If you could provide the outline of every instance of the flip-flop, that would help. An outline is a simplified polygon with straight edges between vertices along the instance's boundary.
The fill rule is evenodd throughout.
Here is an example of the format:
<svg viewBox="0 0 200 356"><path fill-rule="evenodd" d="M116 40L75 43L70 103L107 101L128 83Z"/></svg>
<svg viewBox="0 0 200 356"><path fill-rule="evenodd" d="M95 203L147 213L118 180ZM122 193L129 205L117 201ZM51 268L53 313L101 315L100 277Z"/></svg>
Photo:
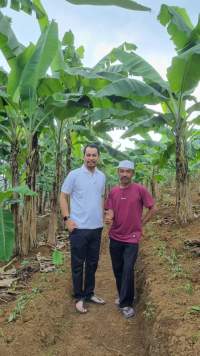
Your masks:
<svg viewBox="0 0 200 356"><path fill-rule="evenodd" d="M76 311L80 313L80 314L84 314L87 313L87 310L84 306L84 301L82 300L78 300L75 304Z"/></svg>

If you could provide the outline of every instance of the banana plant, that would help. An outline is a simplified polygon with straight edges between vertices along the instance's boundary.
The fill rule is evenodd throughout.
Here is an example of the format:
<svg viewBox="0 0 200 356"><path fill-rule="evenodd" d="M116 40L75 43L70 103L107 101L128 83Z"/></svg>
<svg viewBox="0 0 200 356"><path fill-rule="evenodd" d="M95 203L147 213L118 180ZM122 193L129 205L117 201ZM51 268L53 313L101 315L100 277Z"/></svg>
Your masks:
<svg viewBox="0 0 200 356"><path fill-rule="evenodd" d="M58 33L57 24L53 21L46 26L41 35L36 45L32 44L25 48L19 44L15 37L14 41L20 50L16 53L13 48L13 33L8 20L7 27L0 29L2 34L0 42L0 46L11 69L8 76L7 93L9 100L9 106L12 102L12 116L9 111L7 116L9 121L16 124L18 123L23 133L23 137L26 143L26 183L31 190L35 191L36 183L36 175L38 164L38 135L43 124L50 114L44 110L44 102L38 96L37 92L40 81L46 74L58 50ZM27 254L29 248L36 244L36 198L33 196L24 196L24 214L20 247L22 254ZM14 139L13 134L10 139ZM7 39L5 47L5 38Z"/></svg>
<svg viewBox="0 0 200 356"><path fill-rule="evenodd" d="M99 71L110 72L115 66L115 73L123 74L124 77L112 82L95 94L95 98L102 100L106 99L111 101L118 102L125 100L134 101L144 106L142 111L138 110L137 113L132 115L132 120L129 119L127 136L131 136L138 133L146 132L153 129L157 133L162 127L167 127L172 131L175 142L176 170L176 207L177 217L180 223L186 223L192 220L193 216L190 197L187 146L187 141L190 136L190 126L199 124L199 115L192 117L191 114L199 109L199 103L196 103L194 96L191 95L199 82L200 78L200 69L199 65L200 57L200 21L194 28L191 24L185 10L175 7L170 7L163 4L158 19L167 27L172 39L177 47L178 53L172 60L172 64L167 71L167 81L163 80L153 67L142 58L135 53L135 47L124 44L118 48L114 49L102 60L97 65L95 69ZM162 110L149 109L149 105L160 104ZM194 104L188 109L185 108L189 100L194 100ZM134 79L138 76L142 77L142 81ZM185 32L187 27L187 38Z"/></svg>
<svg viewBox="0 0 200 356"><path fill-rule="evenodd" d="M57 25L54 21L50 22L40 0L11 2L11 7L17 11L22 10L29 14L35 10L41 30L41 36L36 45L31 44L26 47L19 42L12 30L9 18L0 13L0 48L10 68L10 72L7 76L6 91L7 98L6 105L2 104L7 119L1 122L1 131L9 137L12 152L16 155L13 159L14 163L12 173L16 179L12 183L15 187L19 182L19 169L18 165L21 141L25 147L25 182L34 193L36 189L36 179L39 163L38 139L44 125L51 120L57 120L60 136L62 130L67 124L67 131L76 130L90 136L94 134L89 133L91 126L87 129L82 124L87 116L88 110L94 105L88 93L101 89L116 77L114 73L90 73L90 70L82 68L80 59L83 55L83 47L75 49L73 35L70 31L64 35L61 43L58 38ZM19 249L21 254L26 255L31 247L37 244L36 231L36 197L31 195L24 195L22 234L19 241ZM147 10L128 0L123 7L131 6L135 10ZM97 125L95 130L105 135L105 128L101 128ZM47 71L51 66L52 76L47 75ZM0 6L8 6L6 0ZM110 2L110 5L120 5L115 2ZM61 163L58 155L56 162ZM80 113L85 111L85 117ZM61 172L59 168L55 170ZM3 70L0 75L3 76ZM16 226L19 220L17 219Z"/></svg>
<svg viewBox="0 0 200 356"><path fill-rule="evenodd" d="M123 2L119 0L85 0L87 1L81 0L65 0L72 4L79 5L88 5L109 6L116 6L131 10L140 11L150 11L150 8L142 5L132 0L123 0ZM46 13L44 9L40 0L16 0L18 1L12 0L10 6L13 10L19 11L23 11L28 14L32 14L33 10L35 12L37 17L39 20L43 19L43 22L46 15ZM0 8L2 8L8 6L8 0L4 0L0 2Z"/></svg>
<svg viewBox="0 0 200 356"><path fill-rule="evenodd" d="M0 261L8 261L13 255L16 251L15 230L16 226L14 223L13 215L11 211L7 207L11 205L16 204L15 194L17 193L19 197L17 201L23 204L23 196L33 196L36 194L30 190L27 186L21 186L17 187L11 188L4 191L0 191Z"/></svg>
<svg viewBox="0 0 200 356"><path fill-rule="evenodd" d="M135 162L136 166L136 174L135 179L141 181L149 187L151 191L153 196L156 198L157 195L158 185L166 181L168 176L167 171L165 168L166 166L170 168L170 174L175 175L175 164L173 164L174 158L175 147L175 143L172 135L170 131L166 129L165 132L162 129L162 134L160 140L158 141L153 140L148 131L145 135L143 131L142 138L138 139L136 137L132 138L135 147L134 151L128 149L129 156Z"/></svg>
<svg viewBox="0 0 200 356"><path fill-rule="evenodd" d="M106 85L111 79L95 73L91 74L88 70L81 67L80 59L83 52L82 48L75 49L73 34L70 32L66 33L61 43L57 38L57 25L53 22L48 24L42 32L39 40L36 45L31 44L26 48L18 44L20 49L19 53L14 53L11 60L8 51L4 53L11 70L8 76L7 87L7 100L6 119L9 123L9 129L14 123L21 134L26 147L25 165L26 171L26 183L32 191L36 191L36 177L39 165L38 139L43 127L47 125L51 126L51 122L58 119L58 126L63 133L66 125L66 132L74 131L79 132L91 137L91 128L82 124L84 118L80 112L87 112L91 105L91 99L86 94L92 90L96 90ZM36 198L31 196L26 196L24 203L24 211L22 231L22 236L20 239L20 252L26 255L30 248L37 243L35 219L36 211ZM9 45L9 37L12 32L9 20L7 30L3 29L6 36ZM56 161L56 172L60 172L60 167L61 161L58 154ZM51 77L45 73L50 65L53 74ZM55 192L58 192L60 179L56 179L57 182ZM14 136L10 130L9 132L11 144ZM15 157L14 163L18 163L18 157ZM74 65L79 65L79 68L73 68ZM14 150L15 154L20 150ZM2 50L4 47L4 43L2 43ZM96 130L101 131L98 126Z"/></svg>
<svg viewBox="0 0 200 356"><path fill-rule="evenodd" d="M45 28L47 26L48 22L48 18L45 10L40 0L11 0L10 3L6 0L4 0L0 2L0 8L8 7L10 4L10 6L11 9L20 12L18 11L22 11L29 15L30 15L34 12L39 23L41 28Z"/></svg>
<svg viewBox="0 0 200 356"><path fill-rule="evenodd" d="M167 71L167 75L171 91L170 100L167 106L166 113L170 114L175 124L173 127L174 131L176 146L176 205L179 216L179 220L183 223L190 221L193 217L192 213L191 202L189 187L188 159L187 146L187 141L191 134L191 125L198 124L198 115L192 118L191 114L197 109L193 106L187 111L187 103L200 80L200 70L199 66L200 56L200 18L195 28L191 23L190 19L185 10L177 7L170 7L163 4L158 18L163 25L166 26L169 33L176 47L178 54L172 59L172 63Z"/></svg>
<svg viewBox="0 0 200 356"><path fill-rule="evenodd" d="M10 261L8 260L12 257L14 250L14 243L15 239L14 226L13 217L12 213L8 210L4 209L0 207L0 261Z"/></svg>
<svg viewBox="0 0 200 356"><path fill-rule="evenodd" d="M138 11L150 11L150 8L147 7L137 3L137 2L130 0L123 0L123 2L119 0L66 0L69 2L76 5L89 5L108 6L118 6L126 9Z"/></svg>

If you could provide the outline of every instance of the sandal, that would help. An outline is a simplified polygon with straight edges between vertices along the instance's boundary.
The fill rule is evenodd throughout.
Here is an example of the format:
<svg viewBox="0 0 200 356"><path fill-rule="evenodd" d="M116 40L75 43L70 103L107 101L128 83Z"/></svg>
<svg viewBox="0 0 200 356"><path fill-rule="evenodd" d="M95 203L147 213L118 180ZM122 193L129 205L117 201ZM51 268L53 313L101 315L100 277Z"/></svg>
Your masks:
<svg viewBox="0 0 200 356"><path fill-rule="evenodd" d="M122 313L126 319L131 318L129 317L134 317L135 315L135 311L132 307L128 306L126 307L120 308Z"/></svg>
<svg viewBox="0 0 200 356"><path fill-rule="evenodd" d="M76 311L80 313L80 314L84 314L87 313L87 310L84 306L84 302L81 298L81 300L78 300L75 304Z"/></svg>

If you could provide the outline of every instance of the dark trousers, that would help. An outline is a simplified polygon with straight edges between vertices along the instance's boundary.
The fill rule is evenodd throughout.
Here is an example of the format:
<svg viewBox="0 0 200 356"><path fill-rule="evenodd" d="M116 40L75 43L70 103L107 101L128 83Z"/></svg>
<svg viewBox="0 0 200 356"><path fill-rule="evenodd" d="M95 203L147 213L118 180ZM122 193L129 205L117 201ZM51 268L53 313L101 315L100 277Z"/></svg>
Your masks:
<svg viewBox="0 0 200 356"><path fill-rule="evenodd" d="M134 298L134 266L137 258L138 252L138 244L133 244L120 242L110 238L110 252L113 270L116 281L116 284L119 295L120 305L121 308L127 306L132 306Z"/></svg>
<svg viewBox="0 0 200 356"><path fill-rule="evenodd" d="M100 248L101 237L102 227L97 229L74 229L70 236L71 258L72 279L73 283L74 296L76 299L89 298L94 294L95 282L95 274L98 264Z"/></svg>

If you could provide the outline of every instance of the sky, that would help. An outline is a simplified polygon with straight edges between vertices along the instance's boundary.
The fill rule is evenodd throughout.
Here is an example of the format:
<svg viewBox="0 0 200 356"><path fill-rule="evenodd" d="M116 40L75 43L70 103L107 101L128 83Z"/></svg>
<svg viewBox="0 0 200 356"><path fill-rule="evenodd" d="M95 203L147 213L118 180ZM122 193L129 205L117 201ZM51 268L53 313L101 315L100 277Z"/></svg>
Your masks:
<svg viewBox="0 0 200 356"><path fill-rule="evenodd" d="M187 11L194 25L197 23L200 6L199 0L168 0L164 1L158 0L138 0L138 2L151 8L152 12L143 12L127 10L119 7L85 6L81 6L73 5L64 0L41 0L41 1L49 16L49 18L57 21L59 28L60 39L65 32L71 30L75 36L75 43L77 47L83 45L85 49L84 65L90 67L94 66L97 62L113 48L118 46L125 41L133 43L138 47L137 53L154 66L164 79L166 76L166 70L175 54L174 47L165 28L161 26L157 18L160 7L163 2L168 5L184 7ZM12 18L12 26L18 39L22 44L27 45L31 42L36 42L40 34L39 28L34 16L30 17L22 12L18 13L9 9L2 9L2 12ZM7 68L3 58L0 54L0 66ZM200 95L199 87L196 94Z"/></svg>

